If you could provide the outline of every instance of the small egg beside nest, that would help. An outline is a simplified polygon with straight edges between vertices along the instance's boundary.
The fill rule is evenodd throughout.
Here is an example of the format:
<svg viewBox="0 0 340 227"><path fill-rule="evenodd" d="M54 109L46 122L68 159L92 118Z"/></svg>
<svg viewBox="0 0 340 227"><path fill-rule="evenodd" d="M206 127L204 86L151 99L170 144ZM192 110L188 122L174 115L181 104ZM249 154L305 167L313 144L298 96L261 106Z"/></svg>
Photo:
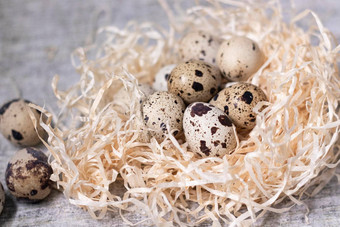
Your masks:
<svg viewBox="0 0 340 227"><path fill-rule="evenodd" d="M16 145L23 146L33 146L39 144L40 140L28 112L30 107L28 105L30 102L26 100L19 99L15 99L3 105L0 110L0 130L4 137ZM46 135L46 132L38 123L37 128L39 134L43 139ZM31 109L38 122L42 113L34 109Z"/></svg>
<svg viewBox="0 0 340 227"><path fill-rule="evenodd" d="M221 43L220 39L206 32L202 31L198 31L194 32L191 32L185 35L181 40L179 46L180 57L181 57L183 61L194 60L200 60L211 64L216 66L216 55L219 47Z"/></svg>
<svg viewBox="0 0 340 227"><path fill-rule="evenodd" d="M167 65L161 68L157 73L154 79L153 85L152 86L155 91L166 91L168 90L167 86L167 82L170 75L171 71L175 68L176 64L170 64L172 65Z"/></svg>
<svg viewBox="0 0 340 227"><path fill-rule="evenodd" d="M4 189L0 181L0 214L2 213L5 203L5 194Z"/></svg>
<svg viewBox="0 0 340 227"><path fill-rule="evenodd" d="M209 156L217 156L221 157L232 152L236 147L237 143L233 128L232 123L226 114L221 110L214 106L210 104L200 102L196 102L189 105L186 109L184 114L183 123L183 127L187 143L192 151L204 157Z"/></svg>
<svg viewBox="0 0 340 227"><path fill-rule="evenodd" d="M219 48L217 55L217 63L224 77L232 81L244 81L248 79L252 75L261 67L264 61L264 56L257 43L254 41L246 37L236 36L232 38L223 42Z"/></svg>
<svg viewBox="0 0 340 227"><path fill-rule="evenodd" d="M173 93L181 97L185 103L189 104L195 102L208 102L218 91L219 86L221 83L221 76L220 72L218 68L212 65L202 61L196 60L192 60L178 64L174 69L173 69L168 80L168 88L169 92Z"/></svg>
<svg viewBox="0 0 340 227"><path fill-rule="evenodd" d="M253 109L259 102L268 100L265 94L262 89L252 84L240 82L225 88L216 95L210 102L213 105L219 108L224 111L235 125L238 132L243 134L248 132L254 128L256 124L256 115L253 110Z"/></svg>
<svg viewBox="0 0 340 227"><path fill-rule="evenodd" d="M174 136L179 135L182 131L183 127L182 125L183 119L183 115L185 108L185 104L181 98L171 93L164 91L156 92L148 97L143 103L142 109L144 121L147 127L155 131L150 131L150 134L156 138L159 141L163 140L165 136L164 133L167 130L166 125L169 124Z"/></svg>
<svg viewBox="0 0 340 227"><path fill-rule="evenodd" d="M23 199L31 201L38 201L43 199L49 195L51 191L50 182L50 177L53 172L50 166L47 161L47 157L42 151L31 148L24 148L26 149L19 150L12 158L9 162L6 171L5 175L6 181L7 186L12 195L13 195L19 199Z"/></svg>

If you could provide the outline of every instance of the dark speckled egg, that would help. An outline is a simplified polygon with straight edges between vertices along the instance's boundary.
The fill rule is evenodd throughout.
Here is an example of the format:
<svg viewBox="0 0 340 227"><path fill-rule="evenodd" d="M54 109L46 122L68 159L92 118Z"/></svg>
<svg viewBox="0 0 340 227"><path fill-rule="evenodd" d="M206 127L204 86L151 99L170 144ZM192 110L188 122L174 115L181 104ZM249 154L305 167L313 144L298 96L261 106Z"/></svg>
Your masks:
<svg viewBox="0 0 340 227"><path fill-rule="evenodd" d="M247 133L255 127L256 123L256 115L253 110L253 109L259 102L263 101L267 101L267 97L261 88L249 83L243 83L239 82L241 83L236 83L230 86L225 88L216 95L210 102L212 104L224 111L236 126L239 133Z"/></svg>
<svg viewBox="0 0 340 227"><path fill-rule="evenodd" d="M186 109L184 113L183 122L183 127L187 143L192 151L204 157L207 156L217 156L221 157L232 152L235 148L237 144L236 138L233 130L232 123L226 114L222 111L216 107L210 104L200 102L196 102L189 105Z"/></svg>
<svg viewBox="0 0 340 227"><path fill-rule="evenodd" d="M195 102L208 102L218 91L219 86L221 83L221 75L219 69L205 62L197 60L192 60L177 65L172 71L168 80L168 91L175 94L179 96L183 99L185 103L189 104Z"/></svg>
<svg viewBox="0 0 340 227"><path fill-rule="evenodd" d="M42 151L31 148L24 148L26 149L19 150L12 158L9 162L6 171L5 175L6 181L7 186L12 195L13 195L19 199L22 199L32 201L38 201L43 199L49 195L51 191L50 182L50 177L53 172L50 166L47 161L47 157Z"/></svg>
<svg viewBox="0 0 340 227"><path fill-rule="evenodd" d="M27 146L33 146L39 144L40 140L29 115L29 109L28 105L29 101L19 99L15 99L3 105L0 109L0 131L3 135L6 138L14 144L17 145L26 147ZM38 124L38 127L37 127L39 135L44 138L46 135L46 133L42 127ZM39 111L32 109L33 114L38 121L41 115Z"/></svg>
<svg viewBox="0 0 340 227"><path fill-rule="evenodd" d="M179 135L182 131L183 113L185 109L185 104L181 98L171 93L164 91L159 91L161 92L156 92L148 97L143 103L142 109L144 121L145 125L150 129L150 135L155 137L158 141L162 141L165 137L165 133L167 130L167 123L173 131L173 135L175 136Z"/></svg>

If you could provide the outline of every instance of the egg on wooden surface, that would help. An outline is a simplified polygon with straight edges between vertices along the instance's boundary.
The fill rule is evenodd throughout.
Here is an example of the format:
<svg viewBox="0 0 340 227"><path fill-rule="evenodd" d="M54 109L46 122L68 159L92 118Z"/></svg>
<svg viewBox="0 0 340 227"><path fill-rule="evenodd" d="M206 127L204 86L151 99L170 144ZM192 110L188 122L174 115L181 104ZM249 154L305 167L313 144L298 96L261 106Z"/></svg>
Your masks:
<svg viewBox="0 0 340 227"><path fill-rule="evenodd" d="M230 39L223 42L220 46L217 53L217 63L224 77L232 81L244 81L248 79L252 75L261 67L264 61L264 56L257 43L247 37L235 36Z"/></svg>
<svg viewBox="0 0 340 227"><path fill-rule="evenodd" d="M142 110L144 121L147 127L151 129L150 134L156 138L159 141L163 140L166 134L164 134L167 130L167 123L173 131L173 135L175 136L182 132L183 128L182 124L183 120L183 114L185 109L185 105L182 99L176 95L165 91L159 91L161 92L156 92L148 97L143 103Z"/></svg>
<svg viewBox="0 0 340 227"><path fill-rule="evenodd" d="M47 156L41 151L29 147L18 151L12 158L9 162L5 173L6 183L10 193L19 199L22 199L32 201L38 201L43 199L49 195L51 191L50 182L50 177L53 172L51 167L47 161Z"/></svg>
<svg viewBox="0 0 340 227"><path fill-rule="evenodd" d="M254 85L249 83L239 82L225 88L218 93L209 103L219 108L225 112L231 120L236 127L238 132L242 132L247 133L255 127L256 123L256 115L253 110L253 109L259 102L264 101L268 101L266 96L262 89Z"/></svg>
<svg viewBox="0 0 340 227"><path fill-rule="evenodd" d="M191 150L196 153L204 157L209 156L217 156L221 157L226 154L230 154L236 147L237 143L233 128L232 123L226 114L222 111L216 107L210 104L200 102L196 102L189 105L186 109L184 113L183 122L183 127L185 135L186 140Z"/></svg>
<svg viewBox="0 0 340 227"><path fill-rule="evenodd" d="M218 91L219 86L221 83L221 75L219 69L205 62L197 60L192 60L178 64L174 69L173 69L168 80L168 88L169 92L173 93L179 96L183 99L185 103L189 104L193 102L206 102L210 100Z"/></svg>
<svg viewBox="0 0 340 227"><path fill-rule="evenodd" d="M1 107L0 112L0 130L4 137L14 144L21 146L32 146L36 145L41 142L36 131L32 121L29 115L29 101L20 99L15 99L9 102L8 102ZM39 134L43 139L46 135L46 133L42 127L38 123L37 129ZM41 112L35 109L31 109L34 116L39 123L40 115L41 117Z"/></svg>

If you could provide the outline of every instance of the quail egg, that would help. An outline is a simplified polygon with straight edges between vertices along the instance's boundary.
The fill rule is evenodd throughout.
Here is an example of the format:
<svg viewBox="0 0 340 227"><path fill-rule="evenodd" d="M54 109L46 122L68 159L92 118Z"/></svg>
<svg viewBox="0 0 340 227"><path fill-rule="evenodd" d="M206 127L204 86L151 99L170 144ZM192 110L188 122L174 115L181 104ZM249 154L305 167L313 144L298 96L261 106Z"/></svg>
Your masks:
<svg viewBox="0 0 340 227"><path fill-rule="evenodd" d="M264 61L264 56L257 43L254 41L246 37L235 36L230 39L223 42L219 48L217 55L217 63L223 75L228 79L232 81L244 81L248 79L252 75L260 68Z"/></svg>
<svg viewBox="0 0 340 227"><path fill-rule="evenodd" d="M193 102L208 102L218 91L219 86L221 82L221 76L220 72L217 67L211 65L202 61L196 60L191 60L178 65L173 69L168 80L168 88L169 92L173 93L179 96L183 99L185 103L189 104Z"/></svg>
<svg viewBox="0 0 340 227"><path fill-rule="evenodd" d="M185 108L185 104L181 98L171 93L164 91L156 92L148 97L143 103L142 108L143 115L144 121L147 127L151 129L150 134L155 137L159 141L165 138L164 132L167 130L167 123L173 131L173 135L175 136L182 132L183 128L182 124L183 120L183 115Z"/></svg>
<svg viewBox="0 0 340 227"><path fill-rule="evenodd" d="M200 102L196 102L189 105L184 112L183 125L186 140L191 150L196 153L204 157L207 156L223 156L226 154L230 154L236 147L237 143L233 128L232 123L226 114L222 111L216 107L210 104Z"/></svg>
<svg viewBox="0 0 340 227"><path fill-rule="evenodd" d="M26 149L19 150L12 158L9 162L5 173L6 183L10 193L19 199L23 199L32 201L36 201L41 200L48 196L51 192L50 181L50 177L53 171L47 161L47 157L42 151L31 148L24 148Z"/></svg>
<svg viewBox="0 0 340 227"><path fill-rule="evenodd" d="M216 66L216 55L219 47L221 43L221 39L214 36L203 31L197 31L195 32L191 32L184 36L180 42L179 47L180 55L183 61L187 61L192 59L197 60L201 60L205 62L209 63Z"/></svg>
<svg viewBox="0 0 340 227"><path fill-rule="evenodd" d="M210 103L224 111L235 125L239 133L240 132L248 132L254 128L256 124L256 115L253 110L253 109L259 102L263 101L267 101L267 97L261 88L249 83L240 82L225 88L216 95L210 102Z"/></svg>
<svg viewBox="0 0 340 227"><path fill-rule="evenodd" d="M5 194L4 189L0 181L0 214L1 214L4 207L5 201Z"/></svg>
<svg viewBox="0 0 340 227"><path fill-rule="evenodd" d="M39 144L40 140L29 115L29 109L28 105L29 101L19 99L15 99L3 105L0 110L0 130L4 137L16 145L25 146L33 146ZM46 135L46 133L42 127L38 123L37 129L39 134L43 139ZM41 114L38 110L32 109L32 111L37 121L39 121Z"/></svg>
<svg viewBox="0 0 340 227"><path fill-rule="evenodd" d="M171 72L174 68L177 65L175 64L170 64L172 65L167 65L163 67L158 71L156 75L152 86L155 91L166 91L168 90L167 85L167 81L169 77Z"/></svg>

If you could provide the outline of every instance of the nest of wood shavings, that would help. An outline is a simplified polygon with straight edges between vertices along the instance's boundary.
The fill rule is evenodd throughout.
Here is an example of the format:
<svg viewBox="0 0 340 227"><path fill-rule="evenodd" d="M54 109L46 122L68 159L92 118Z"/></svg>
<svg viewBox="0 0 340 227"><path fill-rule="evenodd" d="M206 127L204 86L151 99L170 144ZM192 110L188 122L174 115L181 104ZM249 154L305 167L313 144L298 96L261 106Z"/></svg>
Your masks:
<svg viewBox="0 0 340 227"><path fill-rule="evenodd" d="M276 208L285 198L297 204L302 204L301 197L306 194L312 196L326 184L335 173L340 154L338 140L340 125L339 113L340 83L337 61L340 48L328 30L324 28L317 15L307 10L299 14L288 23L283 21L278 1L240 1L214 0L195 6L184 13L172 11L165 0L160 0L169 18L171 28L165 29L155 24L130 22L122 29L107 27L99 29L97 42L93 46L76 49L73 55L73 63L80 76L79 82L66 91L57 90L58 76L53 82L53 88L62 110L59 118L66 120L55 127L40 122L49 135L46 145L53 157L51 163L54 173L51 179L57 183L71 203L86 209L93 218L103 218L107 211L118 210L125 222L132 224L125 214L138 213L145 215L144 221L158 225L197 225L210 219L217 226L221 223L248 226L269 211L285 212L292 206ZM247 138L239 141L236 150L229 156L200 158L192 153L183 139L177 140L169 134L161 144L149 137L140 114L140 99L142 95L138 83L152 83L155 74L162 66L180 62L178 51L178 39L187 31L201 29L226 39L234 35L244 35L257 41L266 56L266 62L248 81L263 88L269 99L269 104L263 111L260 105L255 108L258 113L255 127ZM301 20L314 20L314 25L305 31L296 24ZM126 191L119 195L114 193L111 187L116 183L124 184ZM319 185L307 194L306 190Z"/></svg>

